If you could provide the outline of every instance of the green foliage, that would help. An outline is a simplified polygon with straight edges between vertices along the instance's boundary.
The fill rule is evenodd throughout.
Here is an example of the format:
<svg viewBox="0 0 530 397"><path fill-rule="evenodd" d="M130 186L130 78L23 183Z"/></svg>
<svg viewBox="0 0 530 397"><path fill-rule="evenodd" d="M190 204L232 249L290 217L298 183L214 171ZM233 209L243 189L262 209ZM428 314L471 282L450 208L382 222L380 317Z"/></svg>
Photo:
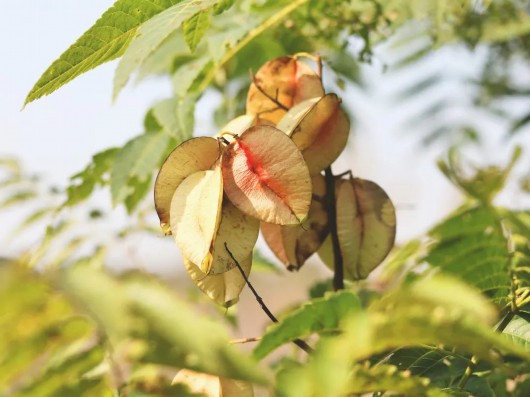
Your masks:
<svg viewBox="0 0 530 397"><path fill-rule="evenodd" d="M207 318L201 317L157 280L133 274L119 278L110 275L89 265L79 264L67 270L40 275L11 262L0 269L0 308L3 314L0 320L2 331L0 363L0 395L20 396L91 395L112 396L120 382L139 393L144 392L154 396L183 395L169 387L159 386L161 393L149 391L152 374L160 376L153 366L185 367L218 375L264 383L266 379L251 358L245 356L229 343L227 334L221 325Z"/></svg>
<svg viewBox="0 0 530 397"><path fill-rule="evenodd" d="M173 32L180 28L183 22L188 20L204 8L212 7L216 2L216 0L182 0L168 9L153 17L140 26L138 33L130 44L118 66L114 83L114 97L116 97L120 91L127 82L132 72L140 66L150 55L154 53ZM196 46L201 37L197 36L199 38L192 44Z"/></svg>
<svg viewBox="0 0 530 397"><path fill-rule="evenodd" d="M139 198L143 198L151 186L152 170L156 168L164 158L167 153L171 137L158 131L157 133L147 133L139 136L129 141L117 154L111 170L110 179L110 186L113 203L116 204L125 201L127 209L130 211L135 207L139 200Z"/></svg>
<svg viewBox="0 0 530 397"><path fill-rule="evenodd" d="M136 34L138 28L144 23L165 9L177 2L172 0L155 0L151 1L135 0L118 0L112 7L108 9L94 25L86 32L47 69L29 93L25 101L26 104L45 95L49 94L83 73L111 60L115 59L121 56Z"/></svg>
<svg viewBox="0 0 530 397"><path fill-rule="evenodd" d="M201 10L194 15L190 18L185 21L182 25L185 40L189 47L192 52L194 51L206 32L206 31L210 24L210 18L208 10Z"/></svg>
<svg viewBox="0 0 530 397"><path fill-rule="evenodd" d="M316 332L338 330L340 321L347 315L360 308L360 303L358 297L349 291L342 291L337 293L329 293L322 298L314 300L304 305L295 311L284 317L280 323L271 325L254 351L254 355L259 359L261 359L276 348L291 340L308 336Z"/></svg>

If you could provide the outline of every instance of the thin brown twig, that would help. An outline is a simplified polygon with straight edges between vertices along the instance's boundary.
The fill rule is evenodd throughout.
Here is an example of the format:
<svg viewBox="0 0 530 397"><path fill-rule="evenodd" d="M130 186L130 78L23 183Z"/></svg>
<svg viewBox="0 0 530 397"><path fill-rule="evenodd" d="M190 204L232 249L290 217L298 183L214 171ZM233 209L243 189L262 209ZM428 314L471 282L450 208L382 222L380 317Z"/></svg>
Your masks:
<svg viewBox="0 0 530 397"><path fill-rule="evenodd" d="M227 252L239 270L243 278L259 304L264 312L273 322L278 323L278 320L271 312L253 286L249 281L247 276L237 260L232 253L225 242L224 245ZM302 340L298 339L294 339L292 342L306 352L310 354L313 350L307 343Z"/></svg>
<svg viewBox="0 0 530 397"><path fill-rule="evenodd" d="M337 231L335 185L335 178L332 172L331 165L325 169L326 197L326 206L333 250L334 275L333 280L333 286L335 291L344 289L344 280L343 259L340 247L338 235Z"/></svg>
<svg viewBox="0 0 530 397"><path fill-rule="evenodd" d="M253 342L257 342L261 340L263 338L261 337L248 337L250 338L245 338L232 340L231 339L230 344L240 344Z"/></svg>

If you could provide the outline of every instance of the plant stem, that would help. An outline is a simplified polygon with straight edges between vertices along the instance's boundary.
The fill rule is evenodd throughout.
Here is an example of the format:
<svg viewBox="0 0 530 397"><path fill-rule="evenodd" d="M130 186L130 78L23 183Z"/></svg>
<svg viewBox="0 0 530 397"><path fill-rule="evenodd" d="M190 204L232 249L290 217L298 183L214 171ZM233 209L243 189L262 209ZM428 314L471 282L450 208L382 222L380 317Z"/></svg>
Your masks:
<svg viewBox="0 0 530 397"><path fill-rule="evenodd" d="M261 337L250 337L248 338L238 339L232 340L231 339L230 344L240 344L252 342L257 342L261 340L263 338Z"/></svg>
<svg viewBox="0 0 530 397"><path fill-rule="evenodd" d="M467 367L463 376L458 384L458 389L463 389L473 373L475 367L477 363L477 359L476 356L472 356ZM515 312L509 311L504 317L495 330L497 332L502 333L506 327L508 325L515 315Z"/></svg>
<svg viewBox="0 0 530 397"><path fill-rule="evenodd" d="M263 22L263 23L250 31L246 36L230 49L228 49L224 55L216 65L208 72L198 90L199 92L203 92L214 78L217 71L222 67L243 48L258 36L282 20L299 7L309 0L296 0L286 6Z"/></svg>
<svg viewBox="0 0 530 397"><path fill-rule="evenodd" d="M333 286L335 291L344 289L344 284L343 261L342 254L340 248L337 230L335 186L335 178L332 172L331 165L325 169L326 197L326 206L333 250L334 275L333 280Z"/></svg>
<svg viewBox="0 0 530 397"><path fill-rule="evenodd" d="M228 247L226 241L224 244L226 250L233 261L239 270L246 283L249 287L255 298L261 307L265 314L269 317L272 322L278 323L278 320L271 312L253 286L249 281L247 276L234 256ZM298 339L294 339L292 342L306 352L310 354L313 350L307 343L302 340Z"/></svg>

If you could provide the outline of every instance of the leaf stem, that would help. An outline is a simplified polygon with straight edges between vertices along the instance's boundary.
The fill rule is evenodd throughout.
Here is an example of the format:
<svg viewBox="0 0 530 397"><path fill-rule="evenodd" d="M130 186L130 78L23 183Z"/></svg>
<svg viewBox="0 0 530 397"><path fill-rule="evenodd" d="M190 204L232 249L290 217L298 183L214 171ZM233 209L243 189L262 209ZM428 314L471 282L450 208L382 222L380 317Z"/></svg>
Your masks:
<svg viewBox="0 0 530 397"><path fill-rule="evenodd" d="M261 340L263 338L261 337L250 337L248 338L238 339L232 340L231 339L230 344L240 344L253 342L257 342Z"/></svg>
<svg viewBox="0 0 530 397"><path fill-rule="evenodd" d="M458 384L458 389L463 389L473 373L475 367L477 363L477 359L476 356L472 356L470 360L463 376ZM502 333L507 326L512 320L516 313L510 310L504 317L495 330L497 332Z"/></svg>
<svg viewBox="0 0 530 397"><path fill-rule="evenodd" d="M225 241L224 245L227 252L239 270L243 278L258 302L264 312L269 318L269 319L275 323L278 323L278 320L269 309L264 302L253 286L249 281L247 276L234 256L228 247ZM307 343L302 340L298 339L294 339L292 342L306 352L310 354L313 350Z"/></svg>
<svg viewBox="0 0 530 397"><path fill-rule="evenodd" d="M333 280L333 286L336 291L339 290L344 289L344 282L343 259L340 247L337 230L335 186L335 178L332 172L331 165L325 169L326 197L326 206L331 237L333 250L334 275Z"/></svg>

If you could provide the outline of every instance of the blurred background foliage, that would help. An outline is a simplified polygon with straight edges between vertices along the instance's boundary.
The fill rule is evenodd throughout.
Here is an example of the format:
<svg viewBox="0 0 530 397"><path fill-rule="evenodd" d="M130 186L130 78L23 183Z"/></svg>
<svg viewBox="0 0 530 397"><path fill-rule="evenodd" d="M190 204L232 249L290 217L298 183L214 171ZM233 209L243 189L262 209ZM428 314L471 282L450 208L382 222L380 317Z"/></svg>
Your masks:
<svg viewBox="0 0 530 397"><path fill-rule="evenodd" d="M146 111L143 132L123 145L96 153L84 169L75 171L66 189L48 185L45 176L32 174L13 158L0 161L0 210L21 212L13 237L44 227L45 234L18 255L0 260L0 396L174 396L203 395L207 392L193 383L170 385L178 369L184 368L226 379L242 380L254 385L256 395L299 396L388 395L445 396L530 396L530 207L499 204L497 196L527 196L530 190L528 133L530 129L530 2L513 0L381 0L337 1L223 0L217 1L119 0L46 71L28 95L27 103L50 93L86 71L119 57L114 86L115 97L130 79L140 80L162 75L170 78L173 94ZM386 68L385 79L402 83L386 100L407 115L399 121L422 151L437 143L445 151L438 164L440 171L463 193L462 204L425 234L396 247L384 264L367 280L334 294L328 281L319 280L310 290L310 300L303 306L285 310L279 324L269 327L257 346L233 344L240 316L236 309L216 309L201 295L187 290L180 281L166 280L142 270L115 272L109 249L136 234L159 234L151 201L153 177L161 163L176 145L192 136L196 118L211 118L218 127L244 112L245 95L250 81L249 73L271 58L299 52L320 53L324 60L326 86L347 98L354 91L359 98L371 96L370 69L377 65ZM124 224L101 233L101 224L112 222L111 215L92 205L91 199L102 188L116 206L124 206L130 216ZM488 164L484 148L491 143L491 124L502 138L493 144L514 150L504 166ZM264 356L295 338L304 338L315 348L309 360L300 351L284 349L263 361ZM253 271L285 273L260 253L254 257ZM473 74L458 65L470 61L476 66ZM355 126L357 108L346 107ZM213 116L202 110L214 107Z"/></svg>

